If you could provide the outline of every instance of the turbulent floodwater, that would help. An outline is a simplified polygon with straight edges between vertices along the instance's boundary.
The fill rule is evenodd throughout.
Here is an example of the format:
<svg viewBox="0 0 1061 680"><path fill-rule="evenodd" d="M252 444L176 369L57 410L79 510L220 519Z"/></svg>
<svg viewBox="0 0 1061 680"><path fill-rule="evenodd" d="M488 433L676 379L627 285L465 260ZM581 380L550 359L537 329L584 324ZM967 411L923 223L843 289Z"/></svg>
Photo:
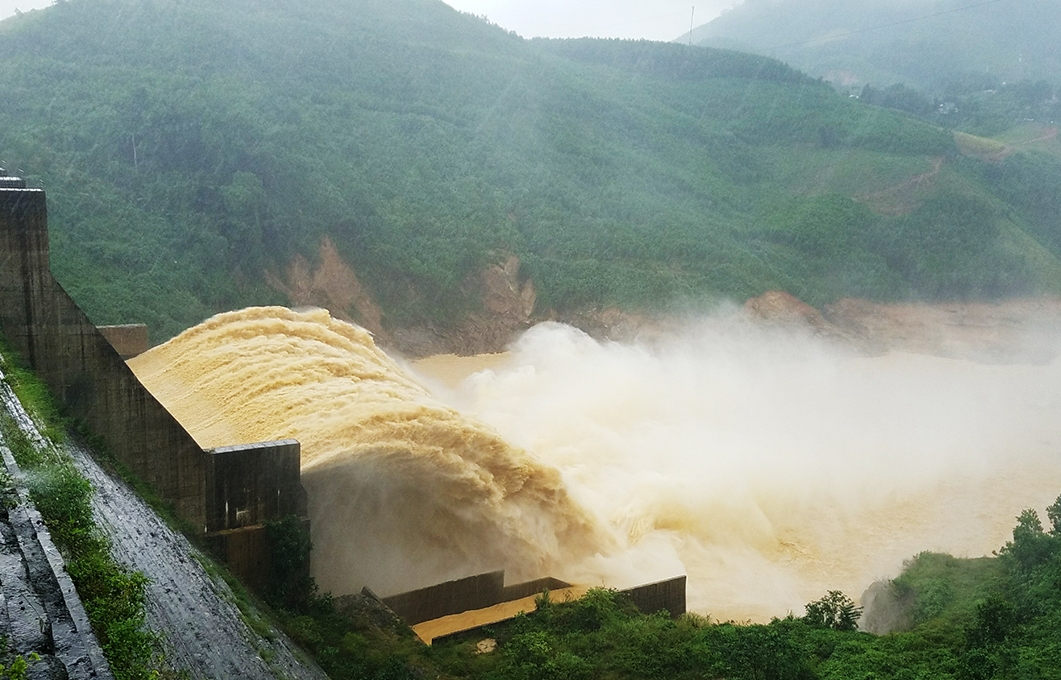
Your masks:
<svg viewBox="0 0 1061 680"><path fill-rule="evenodd" d="M549 323L528 331L507 354L473 359L435 358L411 366L412 376L375 347L366 333L316 312L303 314L272 308L220 315L133 362L135 372L205 446L292 436L302 441L304 481L310 493L317 575L324 587L342 593L365 583L385 593L497 566L530 578L547 574L577 582L621 587L687 572L691 608L721 618L762 619L785 614L837 587L856 597L872 580L897 574L904 559L924 549L971 556L1000 548L1022 507L1044 508L1061 492L1061 364L992 366L918 355L861 358L799 335L769 331L731 320L707 319L650 346L600 343L569 327Z"/></svg>
<svg viewBox="0 0 1061 680"><path fill-rule="evenodd" d="M489 569L505 568L516 578L534 578L606 547L608 538L589 514L571 500L558 470L511 446L490 429L443 405L376 347L367 331L333 319L323 310L299 313L283 308L256 308L216 316L129 363L140 379L204 447L296 437L302 444L302 478L309 495L314 547L313 570L323 590L343 595L367 585L383 595Z"/></svg>

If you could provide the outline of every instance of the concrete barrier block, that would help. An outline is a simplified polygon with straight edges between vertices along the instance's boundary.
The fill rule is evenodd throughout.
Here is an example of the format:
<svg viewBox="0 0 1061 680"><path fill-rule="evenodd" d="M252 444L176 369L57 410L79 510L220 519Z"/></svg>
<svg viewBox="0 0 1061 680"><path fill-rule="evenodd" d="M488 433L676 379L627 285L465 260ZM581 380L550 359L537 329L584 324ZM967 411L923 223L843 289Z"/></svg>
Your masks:
<svg viewBox="0 0 1061 680"><path fill-rule="evenodd" d="M122 325L98 326L98 330L111 345L123 360L127 361L145 352L150 348L148 328L145 324L128 324Z"/></svg>
<svg viewBox="0 0 1061 680"><path fill-rule="evenodd" d="M687 577L685 575L674 578L619 591L629 597L633 602L643 613L650 614L662 610L668 611L672 617L678 617L686 612L686 585Z"/></svg>
<svg viewBox="0 0 1061 680"><path fill-rule="evenodd" d="M466 611L485 608L502 602L504 587L504 571L494 571L384 598L383 602L411 626L427 621Z"/></svg>

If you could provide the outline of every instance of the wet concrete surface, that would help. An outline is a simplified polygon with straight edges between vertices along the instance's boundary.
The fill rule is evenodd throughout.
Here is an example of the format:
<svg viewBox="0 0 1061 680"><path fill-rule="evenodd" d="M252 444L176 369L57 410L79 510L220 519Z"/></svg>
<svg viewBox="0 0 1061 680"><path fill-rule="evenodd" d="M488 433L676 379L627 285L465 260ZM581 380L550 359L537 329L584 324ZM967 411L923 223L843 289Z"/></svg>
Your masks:
<svg viewBox="0 0 1061 680"><path fill-rule="evenodd" d="M113 676L99 646L81 602L65 570L64 562L40 516L31 502L22 474L5 442L0 436L0 456L5 477L0 494L0 633L7 645L0 653L9 664L15 654L28 658L32 652L40 656L29 665L27 677L31 679L111 680ZM22 427L30 421L5 382L0 382L0 407L8 411ZM39 436L34 429L35 441L39 441Z"/></svg>
<svg viewBox="0 0 1061 680"><path fill-rule="evenodd" d="M208 573L201 564L202 554L183 536L173 531L124 484L111 478L83 449L71 445L69 451L80 471L96 488L92 506L98 522L109 534L113 543L112 552L118 561L142 572L150 579L147 589L147 624L153 630L161 633L168 661L173 668L186 671L192 678L286 678L311 680L326 679L326 675L284 636L277 631L270 639L257 634L243 619L230 588L223 580Z"/></svg>
<svg viewBox="0 0 1061 680"><path fill-rule="evenodd" d="M194 679L259 679L326 680L327 676L279 631L269 633L267 637L257 634L246 622L228 585L220 577L211 575L203 566L204 557L186 538L168 527L125 483L109 476L82 447L72 442L64 446L79 470L95 487L92 502L96 522L110 537L115 560L148 576L146 618L148 628L160 635L167 663L175 672ZM6 533L0 528L0 578L3 582L6 611L22 606L26 613L12 618L19 620L17 635L28 643L48 648L46 642L34 635L34 626L41 628L39 612L50 594L32 600L18 580L8 576L11 563ZM0 381L0 400L34 443L43 443L43 439L6 384ZM39 555L28 560L28 572L47 562ZM106 675L74 675L68 677L111 677L108 670ZM47 664L40 662L33 667L42 671ZM11 596L7 592L7 583L11 583ZM42 676L60 678L67 675Z"/></svg>

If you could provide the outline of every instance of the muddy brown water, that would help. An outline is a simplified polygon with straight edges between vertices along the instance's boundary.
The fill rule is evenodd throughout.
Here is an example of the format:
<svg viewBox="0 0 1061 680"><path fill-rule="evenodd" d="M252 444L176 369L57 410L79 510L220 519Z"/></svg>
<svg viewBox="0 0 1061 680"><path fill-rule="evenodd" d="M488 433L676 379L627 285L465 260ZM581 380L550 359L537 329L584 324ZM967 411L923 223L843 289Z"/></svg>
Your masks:
<svg viewBox="0 0 1061 680"><path fill-rule="evenodd" d="M506 354L477 358L435 358L404 367L376 348L370 335L325 314L269 308L220 315L131 363L140 378L205 446L292 437L303 442L303 471L313 514L316 576L337 595L370 585L381 596L501 567L518 579L551 575L570 582L621 588L688 573L690 609L724 619L763 620L790 612L836 588L855 596L875 580L897 575L905 559L925 549L977 557L1002 547L1021 508L1045 508L1061 490L1061 365L1055 352L986 365L949 351L950 358L901 350L868 357L796 329L766 328L720 316L690 321L644 343L600 342L568 326L545 323L526 332ZM1055 335L1036 340L1061 347Z"/></svg>
<svg viewBox="0 0 1061 680"><path fill-rule="evenodd" d="M334 319L322 310L299 312L273 307L222 314L129 362L139 378L204 447L288 438L301 441L303 483L307 490L314 548L313 573L322 589L340 595L359 592L364 585L384 596L495 569L504 569L511 580L524 581L551 574L556 566L603 549L609 538L582 507L572 501L559 471L505 441L494 430L444 405L375 345L367 331Z"/></svg>

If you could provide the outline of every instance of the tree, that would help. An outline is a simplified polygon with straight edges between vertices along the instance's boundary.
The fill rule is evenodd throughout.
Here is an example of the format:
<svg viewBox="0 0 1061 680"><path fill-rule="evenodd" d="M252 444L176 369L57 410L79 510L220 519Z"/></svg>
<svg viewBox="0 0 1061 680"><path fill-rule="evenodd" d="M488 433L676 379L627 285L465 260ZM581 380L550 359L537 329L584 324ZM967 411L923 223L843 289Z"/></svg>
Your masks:
<svg viewBox="0 0 1061 680"><path fill-rule="evenodd" d="M1047 516L1051 523L1052 527L1050 533L1056 536L1061 535L1061 496L1059 496L1052 505L1047 508Z"/></svg>
<svg viewBox="0 0 1061 680"><path fill-rule="evenodd" d="M857 629L857 624L862 612L862 608L856 606L853 600L839 591L828 591L826 596L819 600L806 605L806 613L803 619L808 625L842 631L852 631Z"/></svg>
<svg viewBox="0 0 1061 680"><path fill-rule="evenodd" d="M1057 551L1057 540L1052 536L1045 533L1039 517L1035 510L1025 509L1017 519L1018 523L1013 532L1013 540L1007 543L999 553L1004 559L1013 560L1018 571L1027 574L1046 562Z"/></svg>

